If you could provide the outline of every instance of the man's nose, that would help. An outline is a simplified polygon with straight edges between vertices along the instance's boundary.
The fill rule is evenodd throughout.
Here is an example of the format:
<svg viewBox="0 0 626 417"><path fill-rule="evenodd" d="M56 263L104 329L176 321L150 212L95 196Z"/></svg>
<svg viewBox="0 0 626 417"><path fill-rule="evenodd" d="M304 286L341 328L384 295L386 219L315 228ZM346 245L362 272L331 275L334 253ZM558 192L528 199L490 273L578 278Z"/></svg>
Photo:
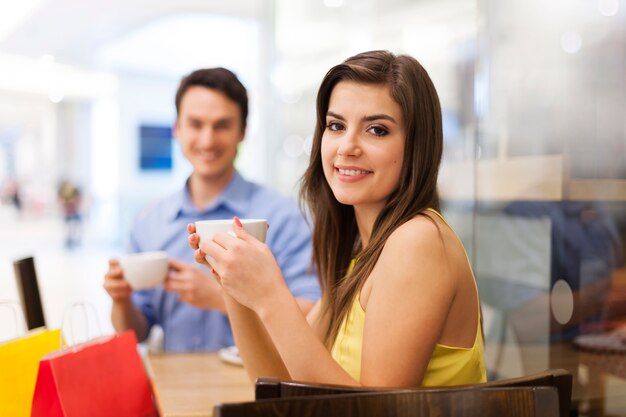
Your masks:
<svg viewBox="0 0 626 417"><path fill-rule="evenodd" d="M213 128L209 126L203 128L200 133L200 138L203 144L212 144L215 140L215 133Z"/></svg>

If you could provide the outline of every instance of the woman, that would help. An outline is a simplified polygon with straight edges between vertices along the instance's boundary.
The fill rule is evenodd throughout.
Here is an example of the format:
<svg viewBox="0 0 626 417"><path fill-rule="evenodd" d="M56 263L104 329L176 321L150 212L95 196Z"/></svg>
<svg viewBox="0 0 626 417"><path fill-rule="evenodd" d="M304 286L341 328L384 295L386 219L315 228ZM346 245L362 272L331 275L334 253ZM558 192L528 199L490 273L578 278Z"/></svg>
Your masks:
<svg viewBox="0 0 626 417"><path fill-rule="evenodd" d="M269 376L311 382L371 386L453 385L486 381L479 304L475 281L461 242L438 213L437 175L442 152L441 112L437 94L427 73L414 58L383 51L361 53L332 68L323 80L317 98L317 121L309 167L303 176L302 193L314 220L314 262L322 285L323 297L305 318L281 278L281 272L267 246L247 234L236 217L233 224L236 237L222 233L200 244L193 225L189 226L191 248L196 249L196 261L212 267L222 286L235 339L250 377ZM205 253L214 259L212 266L206 262Z"/></svg>

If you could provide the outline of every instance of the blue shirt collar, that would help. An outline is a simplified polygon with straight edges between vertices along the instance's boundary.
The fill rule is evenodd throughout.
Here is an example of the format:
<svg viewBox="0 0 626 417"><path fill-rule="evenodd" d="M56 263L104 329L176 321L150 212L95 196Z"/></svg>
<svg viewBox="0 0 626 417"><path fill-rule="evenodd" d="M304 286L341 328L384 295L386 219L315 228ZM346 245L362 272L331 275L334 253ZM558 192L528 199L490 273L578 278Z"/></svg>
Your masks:
<svg viewBox="0 0 626 417"><path fill-rule="evenodd" d="M172 196L171 212L167 215L172 220L184 215L198 216L215 210L222 206L226 206L238 216L244 217L250 205L250 194L252 190L252 184L246 181L236 170L232 179L224 190L208 207L201 211L198 211L192 202L189 187L189 178L185 183L184 187Z"/></svg>

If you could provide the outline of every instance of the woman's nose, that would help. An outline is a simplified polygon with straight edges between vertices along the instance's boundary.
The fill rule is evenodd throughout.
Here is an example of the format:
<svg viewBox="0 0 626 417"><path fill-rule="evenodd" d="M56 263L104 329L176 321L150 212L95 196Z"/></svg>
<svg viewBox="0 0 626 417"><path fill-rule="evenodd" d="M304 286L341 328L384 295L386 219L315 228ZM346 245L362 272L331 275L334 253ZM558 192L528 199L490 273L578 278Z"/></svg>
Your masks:
<svg viewBox="0 0 626 417"><path fill-rule="evenodd" d="M358 135L354 132L347 131L340 139L340 143L336 153L341 156L360 156L361 152Z"/></svg>

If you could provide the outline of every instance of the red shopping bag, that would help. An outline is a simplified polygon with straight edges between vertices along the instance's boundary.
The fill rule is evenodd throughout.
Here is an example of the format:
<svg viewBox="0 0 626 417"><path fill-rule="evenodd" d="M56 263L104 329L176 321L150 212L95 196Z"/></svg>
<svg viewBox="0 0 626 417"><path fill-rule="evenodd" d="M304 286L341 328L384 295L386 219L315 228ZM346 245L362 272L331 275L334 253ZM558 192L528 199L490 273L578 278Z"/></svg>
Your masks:
<svg viewBox="0 0 626 417"><path fill-rule="evenodd" d="M49 417L100 416L133 417L156 416L149 383L136 348L137 342L134 331L130 330L118 335L101 337L88 342L46 355L40 362L33 400L31 417Z"/></svg>

